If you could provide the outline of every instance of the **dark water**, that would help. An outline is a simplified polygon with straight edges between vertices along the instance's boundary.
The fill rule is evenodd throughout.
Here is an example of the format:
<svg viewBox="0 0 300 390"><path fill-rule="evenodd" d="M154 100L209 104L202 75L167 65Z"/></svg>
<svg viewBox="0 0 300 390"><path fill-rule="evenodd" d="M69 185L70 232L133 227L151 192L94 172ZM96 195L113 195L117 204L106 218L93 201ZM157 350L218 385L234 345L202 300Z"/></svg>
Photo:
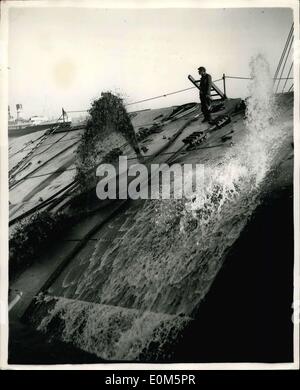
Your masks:
<svg viewBox="0 0 300 390"><path fill-rule="evenodd" d="M186 329L182 341L175 352L174 361L219 362L293 362L293 325L292 321L294 240L293 239L293 205L292 188L288 187L267 197L259 207L235 244L231 249L222 267L205 299L199 307L195 321Z"/></svg>

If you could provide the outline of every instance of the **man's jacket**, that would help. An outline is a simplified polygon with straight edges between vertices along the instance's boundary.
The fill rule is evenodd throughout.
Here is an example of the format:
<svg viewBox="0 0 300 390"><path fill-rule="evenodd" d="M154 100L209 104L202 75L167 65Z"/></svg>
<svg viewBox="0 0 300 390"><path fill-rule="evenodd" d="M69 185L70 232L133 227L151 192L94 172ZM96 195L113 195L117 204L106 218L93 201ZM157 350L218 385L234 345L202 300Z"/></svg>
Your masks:
<svg viewBox="0 0 300 390"><path fill-rule="evenodd" d="M211 88L212 84L212 80L211 75L210 75L206 73L206 74L201 77L200 82L200 94L203 95L210 95Z"/></svg>

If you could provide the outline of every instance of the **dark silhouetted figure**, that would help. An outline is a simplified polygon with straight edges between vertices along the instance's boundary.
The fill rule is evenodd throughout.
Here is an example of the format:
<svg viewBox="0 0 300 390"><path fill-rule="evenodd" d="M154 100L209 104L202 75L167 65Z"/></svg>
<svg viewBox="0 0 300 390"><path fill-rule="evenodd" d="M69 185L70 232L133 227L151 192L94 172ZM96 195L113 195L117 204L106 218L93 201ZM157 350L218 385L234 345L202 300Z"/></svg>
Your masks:
<svg viewBox="0 0 300 390"><path fill-rule="evenodd" d="M204 118L202 122L206 122L211 120L211 116L210 112L211 108L211 97L210 95L212 83L212 79L210 74L206 73L206 68L202 66L198 68L198 72L201 77L200 82L200 95L201 109L204 116Z"/></svg>

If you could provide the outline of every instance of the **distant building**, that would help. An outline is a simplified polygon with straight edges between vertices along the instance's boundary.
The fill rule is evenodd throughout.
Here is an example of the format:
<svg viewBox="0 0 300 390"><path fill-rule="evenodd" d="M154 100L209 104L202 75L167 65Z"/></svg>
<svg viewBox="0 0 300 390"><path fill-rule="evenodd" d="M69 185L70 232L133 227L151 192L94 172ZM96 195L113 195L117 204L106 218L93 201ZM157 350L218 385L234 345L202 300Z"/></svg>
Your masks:
<svg viewBox="0 0 300 390"><path fill-rule="evenodd" d="M11 114L10 107L8 104L8 119L9 121L13 120L13 116Z"/></svg>
<svg viewBox="0 0 300 390"><path fill-rule="evenodd" d="M22 119L22 113L23 109L22 104L16 104L17 117L17 121L20 121L18 120Z"/></svg>

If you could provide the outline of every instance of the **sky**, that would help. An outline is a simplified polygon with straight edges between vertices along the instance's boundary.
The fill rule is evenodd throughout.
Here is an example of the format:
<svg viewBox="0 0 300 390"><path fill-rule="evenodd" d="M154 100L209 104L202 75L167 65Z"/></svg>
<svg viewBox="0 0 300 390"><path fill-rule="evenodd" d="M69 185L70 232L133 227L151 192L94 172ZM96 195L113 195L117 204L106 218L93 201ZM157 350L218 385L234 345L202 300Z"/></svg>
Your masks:
<svg viewBox="0 0 300 390"><path fill-rule="evenodd" d="M264 54L270 65L272 75L274 73L292 23L292 10L287 8L191 9L113 9L57 8L10 8L9 13L9 102L12 114L15 115L15 103L22 103L25 117L33 115L44 115L55 118L59 116L62 107L66 110L83 110L89 108L92 101L100 96L102 91L110 91L121 94L125 104L193 86L186 77L191 74L197 79L197 68L203 64L214 80L221 78L223 73L233 76L250 76L249 65L251 57L260 53ZM144 103L128 106L128 111L164 107L198 101L197 89ZM226 85L228 97L245 97L247 93L247 81L237 80L227 80Z"/></svg>

